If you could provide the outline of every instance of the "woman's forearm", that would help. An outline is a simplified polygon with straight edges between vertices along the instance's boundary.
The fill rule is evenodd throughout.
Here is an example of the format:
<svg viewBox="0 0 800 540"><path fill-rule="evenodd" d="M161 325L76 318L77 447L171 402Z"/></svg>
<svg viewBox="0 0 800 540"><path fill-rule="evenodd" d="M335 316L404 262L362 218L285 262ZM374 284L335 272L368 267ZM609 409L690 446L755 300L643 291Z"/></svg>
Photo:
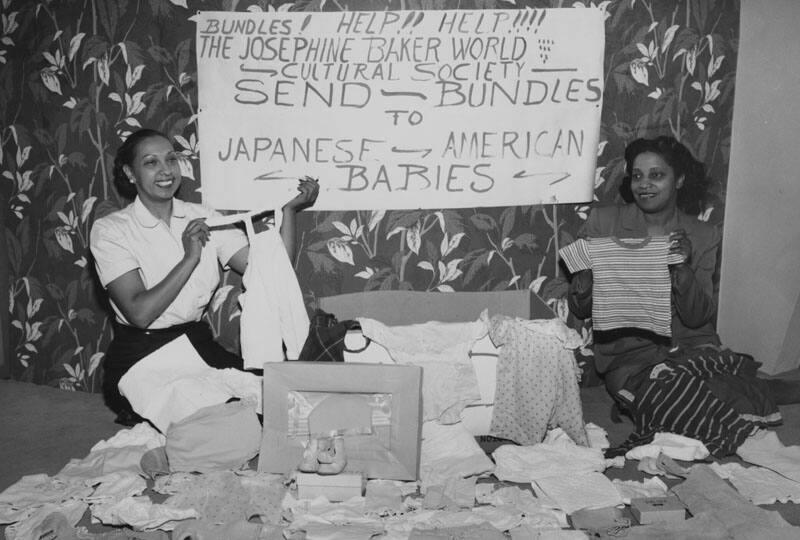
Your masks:
<svg viewBox="0 0 800 540"><path fill-rule="evenodd" d="M109 284L108 289L112 298L130 324L139 328L148 328L172 303L184 288L199 261L184 257L161 281L151 288L146 289L136 270L121 277Z"/></svg>
<svg viewBox="0 0 800 540"><path fill-rule="evenodd" d="M712 297L706 291L697 278L690 266L683 264L671 267L672 291L672 296L677 315L685 326L689 328L697 328L712 320L716 311L716 307Z"/></svg>
<svg viewBox="0 0 800 540"><path fill-rule="evenodd" d="M294 261L295 251L296 219L296 211L293 207L284 206L282 209L283 217L280 229L280 233L285 247L291 261Z"/></svg>

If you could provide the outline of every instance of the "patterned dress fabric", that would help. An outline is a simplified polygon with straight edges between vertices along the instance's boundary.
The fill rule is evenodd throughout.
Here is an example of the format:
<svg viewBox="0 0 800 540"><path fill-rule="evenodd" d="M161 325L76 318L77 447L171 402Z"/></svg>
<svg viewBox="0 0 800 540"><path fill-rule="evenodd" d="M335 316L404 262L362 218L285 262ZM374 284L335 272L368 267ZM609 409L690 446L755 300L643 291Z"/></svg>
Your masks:
<svg viewBox="0 0 800 540"><path fill-rule="evenodd" d="M496 394L490 431L493 436L508 439L523 445L531 445L539 443L543 440L549 427L560 427L579 445L588 446L581 405L577 376L577 367L572 349L577 348L574 340L565 340L566 333L549 331L540 325L525 324L534 322L497 315L491 318L489 334L493 342L500 350L497 367ZM547 323L566 327L560 320L556 319Z"/></svg>

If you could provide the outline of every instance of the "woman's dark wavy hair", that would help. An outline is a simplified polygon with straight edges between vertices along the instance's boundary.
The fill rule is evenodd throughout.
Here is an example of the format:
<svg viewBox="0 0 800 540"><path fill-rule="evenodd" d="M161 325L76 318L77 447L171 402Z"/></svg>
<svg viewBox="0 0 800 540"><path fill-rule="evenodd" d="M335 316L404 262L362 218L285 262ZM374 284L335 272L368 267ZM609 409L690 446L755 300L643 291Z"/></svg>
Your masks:
<svg viewBox="0 0 800 540"><path fill-rule="evenodd" d="M678 190L676 203L679 209L688 214L695 215L705 210L708 194L709 179L707 178L704 164L696 159L688 148L673 137L669 136L660 136L652 139L641 138L633 141L626 147L624 155L626 164L625 173L620 189L620 193L627 202L633 202L633 195L631 189L631 175L635 158L642 153L649 152L659 155L673 170L676 177L684 176L683 186Z"/></svg>
<svg viewBox="0 0 800 540"><path fill-rule="evenodd" d="M137 196L137 192L135 184L131 183L123 168L125 165L132 166L139 144L146 139L154 137L162 137L168 140L170 139L163 133L154 129L143 128L131 134L122 144L118 149L115 157L113 169L113 182L119 194L124 197L132 200Z"/></svg>

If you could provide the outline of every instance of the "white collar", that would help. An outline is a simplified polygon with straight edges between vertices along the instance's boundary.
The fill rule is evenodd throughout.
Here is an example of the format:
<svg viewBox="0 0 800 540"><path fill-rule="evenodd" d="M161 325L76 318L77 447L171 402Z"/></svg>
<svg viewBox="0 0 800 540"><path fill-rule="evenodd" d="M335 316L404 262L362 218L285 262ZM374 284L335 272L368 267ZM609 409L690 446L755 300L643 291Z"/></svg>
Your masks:
<svg viewBox="0 0 800 540"><path fill-rule="evenodd" d="M133 212L138 222L145 228L155 228L161 220L153 215L141 201L138 194L133 203ZM186 218L186 205L181 199L173 198L172 218Z"/></svg>

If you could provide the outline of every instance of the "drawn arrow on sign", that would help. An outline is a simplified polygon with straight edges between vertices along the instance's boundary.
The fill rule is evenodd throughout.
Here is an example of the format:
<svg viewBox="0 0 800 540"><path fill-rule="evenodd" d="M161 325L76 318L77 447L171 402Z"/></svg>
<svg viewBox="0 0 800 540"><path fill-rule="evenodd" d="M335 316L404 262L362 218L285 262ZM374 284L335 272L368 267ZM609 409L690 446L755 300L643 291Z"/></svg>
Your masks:
<svg viewBox="0 0 800 540"><path fill-rule="evenodd" d="M423 149L402 149L395 146L391 148L392 152L399 153L422 153L423 158L427 157L431 153L432 149L431 148Z"/></svg>
<svg viewBox="0 0 800 540"><path fill-rule="evenodd" d="M534 173L528 173L524 170L522 170L513 175L513 178L517 179L532 178L540 178L545 177L545 179L549 179L547 177L556 178L548 183L551 185L554 185L567 179L572 175L568 172L556 172Z"/></svg>
<svg viewBox="0 0 800 540"><path fill-rule="evenodd" d="M261 181L284 180L288 179L292 179L293 177L278 176L276 175L282 171L280 170L273 170L275 171L270 171L262 174L254 178L254 180Z"/></svg>
<svg viewBox="0 0 800 540"><path fill-rule="evenodd" d="M268 68L256 68L246 67L243 62L240 66L240 71L245 72L251 72L264 73L270 76L274 76L278 74L277 70Z"/></svg>
<svg viewBox="0 0 800 540"><path fill-rule="evenodd" d="M422 93L410 91L390 91L381 89L380 91L382 96L387 97L415 97L419 98L423 100L427 100L427 96Z"/></svg>

